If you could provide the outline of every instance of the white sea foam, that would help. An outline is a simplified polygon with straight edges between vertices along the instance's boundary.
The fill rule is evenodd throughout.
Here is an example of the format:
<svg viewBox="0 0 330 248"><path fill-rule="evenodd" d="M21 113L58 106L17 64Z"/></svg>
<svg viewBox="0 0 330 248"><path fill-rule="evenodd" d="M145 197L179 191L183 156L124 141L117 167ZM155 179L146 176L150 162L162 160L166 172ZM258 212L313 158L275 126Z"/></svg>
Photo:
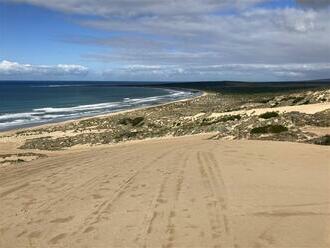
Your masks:
<svg viewBox="0 0 330 248"><path fill-rule="evenodd" d="M25 112L21 113L11 113L0 115L0 121L3 120L17 119L24 118L29 118L35 114L34 112Z"/></svg>
<svg viewBox="0 0 330 248"><path fill-rule="evenodd" d="M35 112L54 113L76 112L89 110L102 109L115 107L119 105L121 103L115 102L110 102L108 103L93 104L87 105L81 105L73 107L68 107L60 108L52 107L40 108L34 109Z"/></svg>
<svg viewBox="0 0 330 248"><path fill-rule="evenodd" d="M36 88L51 88L66 87L78 87L85 86L89 86L91 85L83 84L64 84L66 85L58 84L55 84L51 85L33 85L29 87Z"/></svg>
<svg viewBox="0 0 330 248"><path fill-rule="evenodd" d="M26 120L18 119L13 121L8 122L0 123L0 129L5 128L6 128L14 126L22 125L28 123L29 123L29 121L25 119Z"/></svg>
<svg viewBox="0 0 330 248"><path fill-rule="evenodd" d="M7 113L0 115L0 130L5 129L29 125L33 125L60 120L73 119L81 117L90 116L112 112L119 111L140 106L146 106L159 103L166 102L172 100L185 98L195 95L191 92L178 91L172 90L167 90L168 94L160 96L155 96L143 98L125 98L120 102L110 102L73 106L75 107L53 107L37 108L32 111L28 112L16 113Z"/></svg>

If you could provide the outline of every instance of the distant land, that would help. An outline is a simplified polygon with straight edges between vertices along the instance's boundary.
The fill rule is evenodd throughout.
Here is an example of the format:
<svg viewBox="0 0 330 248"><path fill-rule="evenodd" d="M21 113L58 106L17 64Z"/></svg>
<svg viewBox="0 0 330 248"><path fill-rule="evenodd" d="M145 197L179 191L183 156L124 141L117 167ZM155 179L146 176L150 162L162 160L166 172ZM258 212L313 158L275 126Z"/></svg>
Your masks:
<svg viewBox="0 0 330 248"><path fill-rule="evenodd" d="M174 82L152 83L128 83L124 85L131 86L148 86L170 88L177 88L194 89L198 90L215 92L232 93L237 93L241 94L248 93L280 92L287 91L292 91L302 89L307 89L326 88L330 87L330 79L321 79L317 80L295 81L261 82L256 82L234 81L210 81L188 82Z"/></svg>
<svg viewBox="0 0 330 248"><path fill-rule="evenodd" d="M260 81L256 82L248 81L228 81L224 80L220 81L189 81L185 82L179 81L161 81L157 82L153 81L87 81L55 81L53 82L79 83L90 83L94 82L96 86L111 86L152 87L171 88L192 89L206 91L228 93L237 93L241 94L248 93L281 92L288 91L293 91L301 89L309 89L326 88L330 87L330 79L317 79L313 80L281 81ZM4 82L22 82L18 80L0 80L0 84ZM32 81L26 80L26 82L44 83L49 83L49 81Z"/></svg>

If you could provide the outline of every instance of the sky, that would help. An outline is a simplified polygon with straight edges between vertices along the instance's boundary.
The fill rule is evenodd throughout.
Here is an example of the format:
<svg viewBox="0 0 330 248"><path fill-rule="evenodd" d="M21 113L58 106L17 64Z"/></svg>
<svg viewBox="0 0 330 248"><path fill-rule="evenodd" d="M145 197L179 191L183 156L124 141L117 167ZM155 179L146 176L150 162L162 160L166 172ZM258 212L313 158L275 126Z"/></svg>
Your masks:
<svg viewBox="0 0 330 248"><path fill-rule="evenodd" d="M120 81L203 81L226 80L261 81L304 80L330 78L330 0L104 0L0 0L0 80L97 80Z"/></svg>

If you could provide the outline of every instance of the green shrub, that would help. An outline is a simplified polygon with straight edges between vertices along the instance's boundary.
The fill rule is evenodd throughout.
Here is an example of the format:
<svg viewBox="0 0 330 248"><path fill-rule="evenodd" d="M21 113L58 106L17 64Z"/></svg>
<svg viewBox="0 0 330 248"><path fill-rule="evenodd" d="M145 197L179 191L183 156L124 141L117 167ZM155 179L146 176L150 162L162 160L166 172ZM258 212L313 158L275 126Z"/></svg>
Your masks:
<svg viewBox="0 0 330 248"><path fill-rule="evenodd" d="M295 104L305 99L303 98L305 97L296 97L292 103Z"/></svg>
<svg viewBox="0 0 330 248"><path fill-rule="evenodd" d="M279 133L283 132L288 131L288 128L284 126L280 125L265 125L267 126L258 127L251 129L250 133L253 134L260 134L275 133Z"/></svg>
<svg viewBox="0 0 330 248"><path fill-rule="evenodd" d="M119 119L119 124L124 125L129 125L129 124L133 126L135 126L142 125L144 120L144 117L138 117L132 118L126 117L124 118L120 120Z"/></svg>
<svg viewBox="0 0 330 248"><path fill-rule="evenodd" d="M323 136L314 140L314 144L320 145L324 145L329 146L330 144L330 135L326 135L324 136Z"/></svg>
<svg viewBox="0 0 330 248"><path fill-rule="evenodd" d="M137 117L133 119L132 120L131 122L132 126L136 126L143 123L144 119L144 117Z"/></svg>
<svg viewBox="0 0 330 248"><path fill-rule="evenodd" d="M280 115L276 112L265 112L267 113L260 114L259 117L265 119L269 119L274 117L278 117Z"/></svg>

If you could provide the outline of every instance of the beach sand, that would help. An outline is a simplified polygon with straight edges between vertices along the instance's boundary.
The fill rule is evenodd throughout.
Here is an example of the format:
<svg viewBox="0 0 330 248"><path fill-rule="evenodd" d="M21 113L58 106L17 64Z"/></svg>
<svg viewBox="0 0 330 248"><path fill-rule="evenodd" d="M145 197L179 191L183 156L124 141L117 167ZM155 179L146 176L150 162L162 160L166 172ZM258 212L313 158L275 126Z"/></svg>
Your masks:
<svg viewBox="0 0 330 248"><path fill-rule="evenodd" d="M106 147L85 148L63 151L59 154L25 163L21 166L5 166L0 169L0 247L242 247L330 247L330 172L329 147L285 142L260 141L242 140L238 141L208 140L209 134L176 138L160 139L125 143Z"/></svg>

